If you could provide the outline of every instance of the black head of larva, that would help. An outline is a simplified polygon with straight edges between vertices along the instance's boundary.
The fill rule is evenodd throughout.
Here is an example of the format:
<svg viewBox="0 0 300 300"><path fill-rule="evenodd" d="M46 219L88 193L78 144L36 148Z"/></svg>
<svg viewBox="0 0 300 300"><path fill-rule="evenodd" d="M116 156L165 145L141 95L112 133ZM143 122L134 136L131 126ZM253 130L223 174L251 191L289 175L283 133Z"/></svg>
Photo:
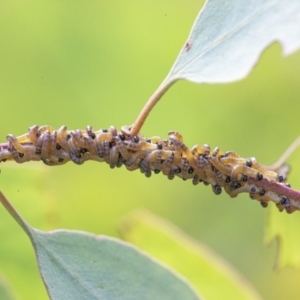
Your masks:
<svg viewBox="0 0 300 300"><path fill-rule="evenodd" d="M194 170L191 166L188 170L188 173L191 174L195 171Z"/></svg>
<svg viewBox="0 0 300 300"><path fill-rule="evenodd" d="M246 182L248 179L247 175L242 175L242 181Z"/></svg>
<svg viewBox="0 0 300 300"><path fill-rule="evenodd" d="M222 193L222 189L220 185L216 184L218 185L213 186L213 190L216 195L220 195Z"/></svg>
<svg viewBox="0 0 300 300"><path fill-rule="evenodd" d="M257 173L257 180L262 180L263 178L263 174L259 173Z"/></svg>
<svg viewBox="0 0 300 300"><path fill-rule="evenodd" d="M263 208L266 208L268 206L268 202L261 200L260 203Z"/></svg>
<svg viewBox="0 0 300 300"><path fill-rule="evenodd" d="M137 143L139 142L139 137L138 136L134 136L133 139L134 142Z"/></svg>
<svg viewBox="0 0 300 300"><path fill-rule="evenodd" d="M246 166L251 168L252 167L252 163L251 159L247 159L246 162Z"/></svg>
<svg viewBox="0 0 300 300"><path fill-rule="evenodd" d="M80 148L80 153L84 154L85 153L89 151L85 148Z"/></svg>
<svg viewBox="0 0 300 300"><path fill-rule="evenodd" d="M250 198L253 199L255 198L256 188L254 187L252 187L249 194Z"/></svg>
<svg viewBox="0 0 300 300"><path fill-rule="evenodd" d="M177 174L181 173L181 168L177 167L175 170L176 175Z"/></svg>
<svg viewBox="0 0 300 300"><path fill-rule="evenodd" d="M125 139L125 135L121 133L120 132L119 137L123 142Z"/></svg>
<svg viewBox="0 0 300 300"><path fill-rule="evenodd" d="M284 179L283 175L278 175L278 182L283 182L284 180Z"/></svg>
<svg viewBox="0 0 300 300"><path fill-rule="evenodd" d="M265 190L263 189L261 189L259 193L260 195L261 196L265 195Z"/></svg>
<svg viewBox="0 0 300 300"><path fill-rule="evenodd" d="M284 205L287 201L287 198L283 196L282 195L280 202L280 204Z"/></svg>

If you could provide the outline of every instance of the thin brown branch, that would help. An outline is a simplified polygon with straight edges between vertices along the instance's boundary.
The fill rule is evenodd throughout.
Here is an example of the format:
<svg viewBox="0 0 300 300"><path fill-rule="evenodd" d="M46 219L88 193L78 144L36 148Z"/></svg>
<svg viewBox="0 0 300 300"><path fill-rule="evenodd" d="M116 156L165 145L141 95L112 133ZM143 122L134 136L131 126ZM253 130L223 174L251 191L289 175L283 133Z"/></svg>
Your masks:
<svg viewBox="0 0 300 300"><path fill-rule="evenodd" d="M172 81L164 81L149 99L141 111L131 128L130 131L129 131L125 133L129 136L135 136L140 132L142 127L148 116L154 107L161 98L165 93L175 82L174 80Z"/></svg>

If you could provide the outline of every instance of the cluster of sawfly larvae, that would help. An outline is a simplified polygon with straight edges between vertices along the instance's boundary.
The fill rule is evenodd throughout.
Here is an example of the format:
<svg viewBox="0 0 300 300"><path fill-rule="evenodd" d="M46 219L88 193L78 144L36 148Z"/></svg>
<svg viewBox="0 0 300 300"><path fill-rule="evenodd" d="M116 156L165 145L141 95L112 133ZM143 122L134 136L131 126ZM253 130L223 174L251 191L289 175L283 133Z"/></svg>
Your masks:
<svg viewBox="0 0 300 300"><path fill-rule="evenodd" d="M109 130L103 129L94 132L91 126L87 126L86 130L67 130L67 126L62 126L58 131L49 126L31 126L27 134L17 137L11 134L7 135L7 143L0 145L0 162L12 160L18 163L42 160L46 165L53 166L64 164L70 160L77 164L81 164L88 160L93 160L108 163L111 168L124 166L130 171L139 169L146 177L150 177L152 173L162 173L172 180L176 175L184 180L191 179L194 186L202 182L205 186L209 184L216 195L221 194L222 189L232 197L236 197L239 193L247 192L251 199L258 200L263 207L267 206L269 201L274 202L280 211L286 210L286 212L291 213L296 210L300 210L295 201L273 191L261 188L258 182L265 180L285 185L286 174L280 174L262 167L255 158L246 159L231 151L223 153L216 147L212 152L208 145L195 146L190 149L184 144L182 136L177 132L169 132L168 140L156 136L148 139L140 134L132 137L128 135L130 127L123 127L119 132L112 125Z"/></svg>

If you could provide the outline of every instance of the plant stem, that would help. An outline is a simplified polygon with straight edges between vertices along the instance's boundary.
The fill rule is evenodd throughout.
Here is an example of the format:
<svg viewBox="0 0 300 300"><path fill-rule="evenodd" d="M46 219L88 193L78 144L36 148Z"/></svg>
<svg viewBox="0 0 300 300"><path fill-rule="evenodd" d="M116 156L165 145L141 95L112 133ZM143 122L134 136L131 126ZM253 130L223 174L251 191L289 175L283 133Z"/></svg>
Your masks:
<svg viewBox="0 0 300 300"><path fill-rule="evenodd" d="M2 192L1 190L0 192L0 202L13 218L21 227L25 232L28 236L31 236L30 229L29 231L29 226L26 222L15 209L11 204L9 201Z"/></svg>
<svg viewBox="0 0 300 300"><path fill-rule="evenodd" d="M169 88L174 84L176 80L167 80L166 78L154 93L149 99L141 111L136 120L132 126L130 131L125 133L129 136L136 136L140 131L143 125L151 111L157 103Z"/></svg>

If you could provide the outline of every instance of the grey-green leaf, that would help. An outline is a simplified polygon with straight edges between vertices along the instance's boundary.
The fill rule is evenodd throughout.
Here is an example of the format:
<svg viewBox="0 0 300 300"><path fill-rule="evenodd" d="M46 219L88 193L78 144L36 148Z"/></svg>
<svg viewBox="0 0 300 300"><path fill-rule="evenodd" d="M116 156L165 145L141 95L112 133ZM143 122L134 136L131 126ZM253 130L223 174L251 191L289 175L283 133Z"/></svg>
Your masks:
<svg viewBox="0 0 300 300"><path fill-rule="evenodd" d="M47 233L29 228L31 239L35 248L41 274L51 299L90 299L118 299L122 300L131 299L179 299L200 299L192 287L181 277L129 244L116 239L104 236L97 236L83 232L59 230Z"/></svg>
<svg viewBox="0 0 300 300"><path fill-rule="evenodd" d="M288 55L300 48L300 0L292 0L208 0L196 20L186 43L182 49L176 61L164 83L167 84L175 81L179 79L185 79L193 82L202 83L222 83L234 81L245 77L251 70L258 60L261 54L267 46L276 41L280 42L283 48L283 54Z"/></svg>

